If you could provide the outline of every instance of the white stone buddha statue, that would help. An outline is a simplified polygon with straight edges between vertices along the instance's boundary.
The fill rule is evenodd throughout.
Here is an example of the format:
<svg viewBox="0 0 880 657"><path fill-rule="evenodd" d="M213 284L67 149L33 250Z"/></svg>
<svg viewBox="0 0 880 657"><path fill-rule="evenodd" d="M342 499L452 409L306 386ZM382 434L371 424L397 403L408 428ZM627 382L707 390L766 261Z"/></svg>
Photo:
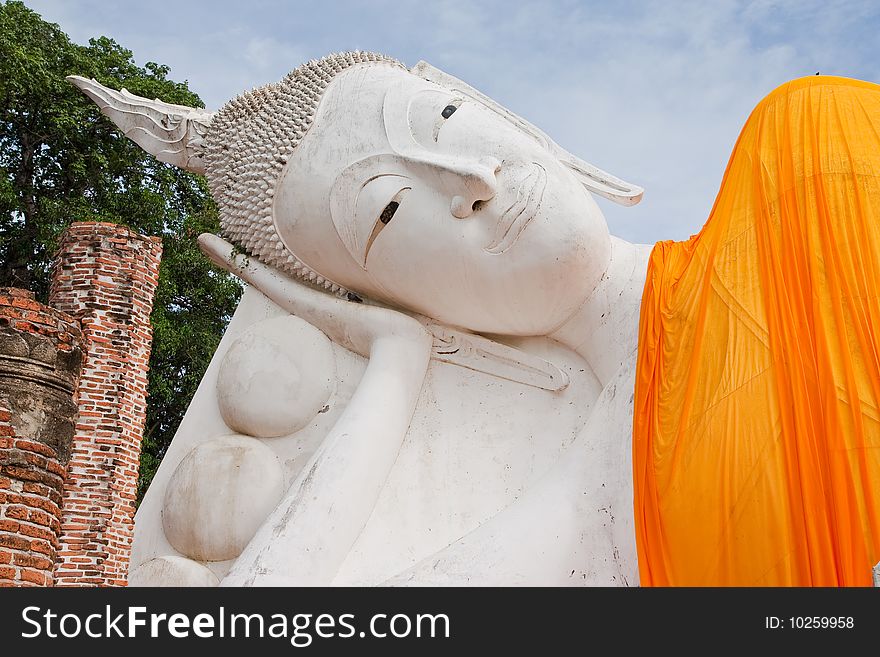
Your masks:
<svg viewBox="0 0 880 657"><path fill-rule="evenodd" d="M213 114L107 90L91 80L73 79L132 139L163 160L206 175L220 210L223 236L200 237L204 253L248 284L244 297L136 517L132 583L152 585L435 585L636 585L638 580L633 526L631 452L632 405L639 310L649 248L612 237L592 194L630 205L640 199L641 190L568 154L538 130L461 82L422 62L409 71L394 60L368 53L345 53L302 65L281 82L246 93Z"/></svg>

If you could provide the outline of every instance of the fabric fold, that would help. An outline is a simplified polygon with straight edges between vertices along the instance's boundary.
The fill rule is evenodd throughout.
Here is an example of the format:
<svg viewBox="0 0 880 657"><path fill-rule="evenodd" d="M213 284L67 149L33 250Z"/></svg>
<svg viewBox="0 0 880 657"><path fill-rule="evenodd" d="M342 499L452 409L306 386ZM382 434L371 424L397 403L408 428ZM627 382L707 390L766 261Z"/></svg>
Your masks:
<svg viewBox="0 0 880 657"><path fill-rule="evenodd" d="M880 85L844 78L813 76L785 83L760 102L744 126L727 167L716 202L702 231L685 242L658 242L651 255L641 309L633 440L636 527L641 585L754 586L871 586L871 566L880 559L880 218Z"/></svg>

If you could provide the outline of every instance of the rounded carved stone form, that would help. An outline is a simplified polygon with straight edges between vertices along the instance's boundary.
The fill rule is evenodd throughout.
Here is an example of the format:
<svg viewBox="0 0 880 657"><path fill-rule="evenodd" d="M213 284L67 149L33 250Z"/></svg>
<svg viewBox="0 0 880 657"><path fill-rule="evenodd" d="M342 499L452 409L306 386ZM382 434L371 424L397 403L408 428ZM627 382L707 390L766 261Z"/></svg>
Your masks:
<svg viewBox="0 0 880 657"><path fill-rule="evenodd" d="M136 587L216 587L219 583L217 576L208 568L200 563L184 557L168 555L155 558L143 563L129 573L129 586Z"/></svg>
<svg viewBox="0 0 880 657"><path fill-rule="evenodd" d="M164 532L171 545L183 555L199 561L221 561L237 557L281 498L284 490L284 476L281 462L272 450L253 438L239 435L227 435L198 445L179 463L166 488L162 516Z"/></svg>
<svg viewBox="0 0 880 657"><path fill-rule="evenodd" d="M332 393L335 377L335 361L330 341L323 333L307 322L293 315L261 321L249 329L234 342L224 357L218 375L217 396L222 417L228 426L237 432L263 438L283 436L296 432L311 422L322 409Z"/></svg>

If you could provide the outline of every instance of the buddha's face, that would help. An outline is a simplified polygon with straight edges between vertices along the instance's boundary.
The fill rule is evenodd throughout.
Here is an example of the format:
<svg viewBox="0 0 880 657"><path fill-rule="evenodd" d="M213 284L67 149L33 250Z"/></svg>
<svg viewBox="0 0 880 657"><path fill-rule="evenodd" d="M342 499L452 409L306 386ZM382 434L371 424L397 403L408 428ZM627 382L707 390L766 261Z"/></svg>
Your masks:
<svg viewBox="0 0 880 657"><path fill-rule="evenodd" d="M336 76L325 91L311 128L291 155L276 191L274 214L277 231L289 249L316 271L354 292L452 324L476 331L516 335L546 334L567 320L593 290L609 262L610 240L602 213L581 183L536 140L490 108L388 64L357 65Z"/></svg>

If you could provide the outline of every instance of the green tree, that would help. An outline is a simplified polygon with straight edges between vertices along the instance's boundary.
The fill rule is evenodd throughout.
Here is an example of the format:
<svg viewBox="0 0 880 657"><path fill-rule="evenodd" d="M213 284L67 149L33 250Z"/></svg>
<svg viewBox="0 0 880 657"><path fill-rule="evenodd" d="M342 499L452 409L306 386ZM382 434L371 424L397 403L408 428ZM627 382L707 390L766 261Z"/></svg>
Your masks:
<svg viewBox="0 0 880 657"><path fill-rule="evenodd" d="M73 221L100 220L126 224L145 234L162 237L164 252L152 320L154 330L147 415L139 487L142 495L183 415L242 291L236 281L211 265L200 253L194 240L199 233L218 231L217 212L203 178L156 161L119 133L88 99L64 80L70 73L94 78L107 86L174 103L202 107L200 99L183 83L168 79L169 67L151 62L138 67L131 52L105 36L90 40L87 46L72 43L58 25L46 22L18 0L0 4L0 250L0 285L31 289L45 302L51 258L61 232Z"/></svg>

